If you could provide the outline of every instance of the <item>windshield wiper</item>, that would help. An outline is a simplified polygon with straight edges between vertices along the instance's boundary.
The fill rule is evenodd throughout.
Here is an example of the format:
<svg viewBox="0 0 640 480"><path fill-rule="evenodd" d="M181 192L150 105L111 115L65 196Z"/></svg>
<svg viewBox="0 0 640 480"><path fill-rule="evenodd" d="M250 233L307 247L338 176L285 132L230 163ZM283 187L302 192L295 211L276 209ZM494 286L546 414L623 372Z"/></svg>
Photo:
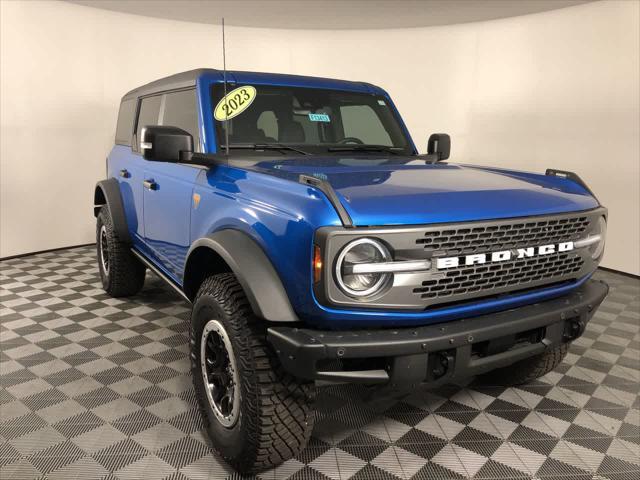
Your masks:
<svg viewBox="0 0 640 480"><path fill-rule="evenodd" d="M380 145L363 145L357 144L355 145L347 145L331 147L327 149L330 152L357 151L368 152L385 152L391 153L395 155L400 155L403 153L394 149L399 147L392 147Z"/></svg>
<svg viewBox="0 0 640 480"><path fill-rule="evenodd" d="M299 153L303 155L310 155L310 153L291 146L275 143L270 143L268 144L230 144L228 149L236 149L259 150L288 150L293 151ZM219 146L222 152L227 146L224 145Z"/></svg>

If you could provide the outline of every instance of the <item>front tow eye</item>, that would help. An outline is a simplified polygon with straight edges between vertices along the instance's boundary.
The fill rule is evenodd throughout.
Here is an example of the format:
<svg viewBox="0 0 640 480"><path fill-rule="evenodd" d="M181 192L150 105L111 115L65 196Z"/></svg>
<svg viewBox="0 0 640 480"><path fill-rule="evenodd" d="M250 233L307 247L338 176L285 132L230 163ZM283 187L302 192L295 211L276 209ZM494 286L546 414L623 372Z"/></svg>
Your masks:
<svg viewBox="0 0 640 480"><path fill-rule="evenodd" d="M430 354L428 363L430 380L436 380L444 377L447 373L452 371L454 366L455 357L452 351L445 351L441 352L437 352Z"/></svg>
<svg viewBox="0 0 640 480"><path fill-rule="evenodd" d="M566 322L563 337L565 341L571 341L576 339L581 336L585 329L585 324L580 318L576 318L570 320Z"/></svg>

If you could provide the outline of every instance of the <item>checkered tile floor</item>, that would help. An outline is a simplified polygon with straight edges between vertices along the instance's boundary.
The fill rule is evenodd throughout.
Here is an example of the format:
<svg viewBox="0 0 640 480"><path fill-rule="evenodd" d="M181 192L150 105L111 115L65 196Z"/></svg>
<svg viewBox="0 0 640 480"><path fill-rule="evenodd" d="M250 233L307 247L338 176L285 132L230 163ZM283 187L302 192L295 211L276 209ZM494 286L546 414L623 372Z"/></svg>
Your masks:
<svg viewBox="0 0 640 480"><path fill-rule="evenodd" d="M150 274L142 294L130 299L111 299L101 291L93 247L85 247L0 262L0 386L0 476L3 480L40 478L87 479L212 479L239 478L210 448L204 436L189 373L187 331L189 307ZM515 388L473 382L418 392L398 403L368 404L362 389L347 387L325 389L320 395L318 417L312 441L300 457L260 476L265 479L332 479L559 478L640 479L640 281L601 271L597 274L611 283L611 293L580 340L574 343L565 362L555 371L531 385Z"/></svg>

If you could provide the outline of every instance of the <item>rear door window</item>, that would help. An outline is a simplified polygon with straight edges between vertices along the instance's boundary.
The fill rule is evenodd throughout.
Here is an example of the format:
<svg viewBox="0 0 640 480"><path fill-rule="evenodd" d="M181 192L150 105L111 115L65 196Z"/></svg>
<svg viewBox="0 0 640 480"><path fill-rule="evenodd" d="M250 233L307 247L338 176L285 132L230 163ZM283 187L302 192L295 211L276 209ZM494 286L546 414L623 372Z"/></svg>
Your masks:
<svg viewBox="0 0 640 480"><path fill-rule="evenodd" d="M130 146L131 144L131 139L133 131L133 124L135 113L135 109L136 103L135 99L130 99L122 102L120 106L117 122L115 138L115 144Z"/></svg>

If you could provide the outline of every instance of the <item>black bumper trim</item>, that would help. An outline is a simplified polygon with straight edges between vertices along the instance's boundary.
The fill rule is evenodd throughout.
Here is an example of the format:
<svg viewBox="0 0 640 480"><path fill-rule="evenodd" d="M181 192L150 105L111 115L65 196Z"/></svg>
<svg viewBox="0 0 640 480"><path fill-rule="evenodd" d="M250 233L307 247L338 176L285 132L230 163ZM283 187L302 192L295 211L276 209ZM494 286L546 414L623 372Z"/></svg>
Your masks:
<svg viewBox="0 0 640 480"><path fill-rule="evenodd" d="M347 331L325 331L288 327L270 327L266 337L276 351L285 369L294 375L301 378L334 382L386 383L394 385L413 385L426 382L441 383L455 377L471 376L502 367L543 352L549 348L574 339L582 334L587 323L608 292L608 284L595 280L590 280L569 294L555 299L510 310L444 323L414 328L386 329ZM480 343L536 330L544 333L538 341L516 345L505 351L484 356L475 354L472 347ZM383 368L330 371L319 369L318 362L324 360L369 359L389 359ZM434 354L439 355L436 360L445 364L445 372L434 379L432 373Z"/></svg>

